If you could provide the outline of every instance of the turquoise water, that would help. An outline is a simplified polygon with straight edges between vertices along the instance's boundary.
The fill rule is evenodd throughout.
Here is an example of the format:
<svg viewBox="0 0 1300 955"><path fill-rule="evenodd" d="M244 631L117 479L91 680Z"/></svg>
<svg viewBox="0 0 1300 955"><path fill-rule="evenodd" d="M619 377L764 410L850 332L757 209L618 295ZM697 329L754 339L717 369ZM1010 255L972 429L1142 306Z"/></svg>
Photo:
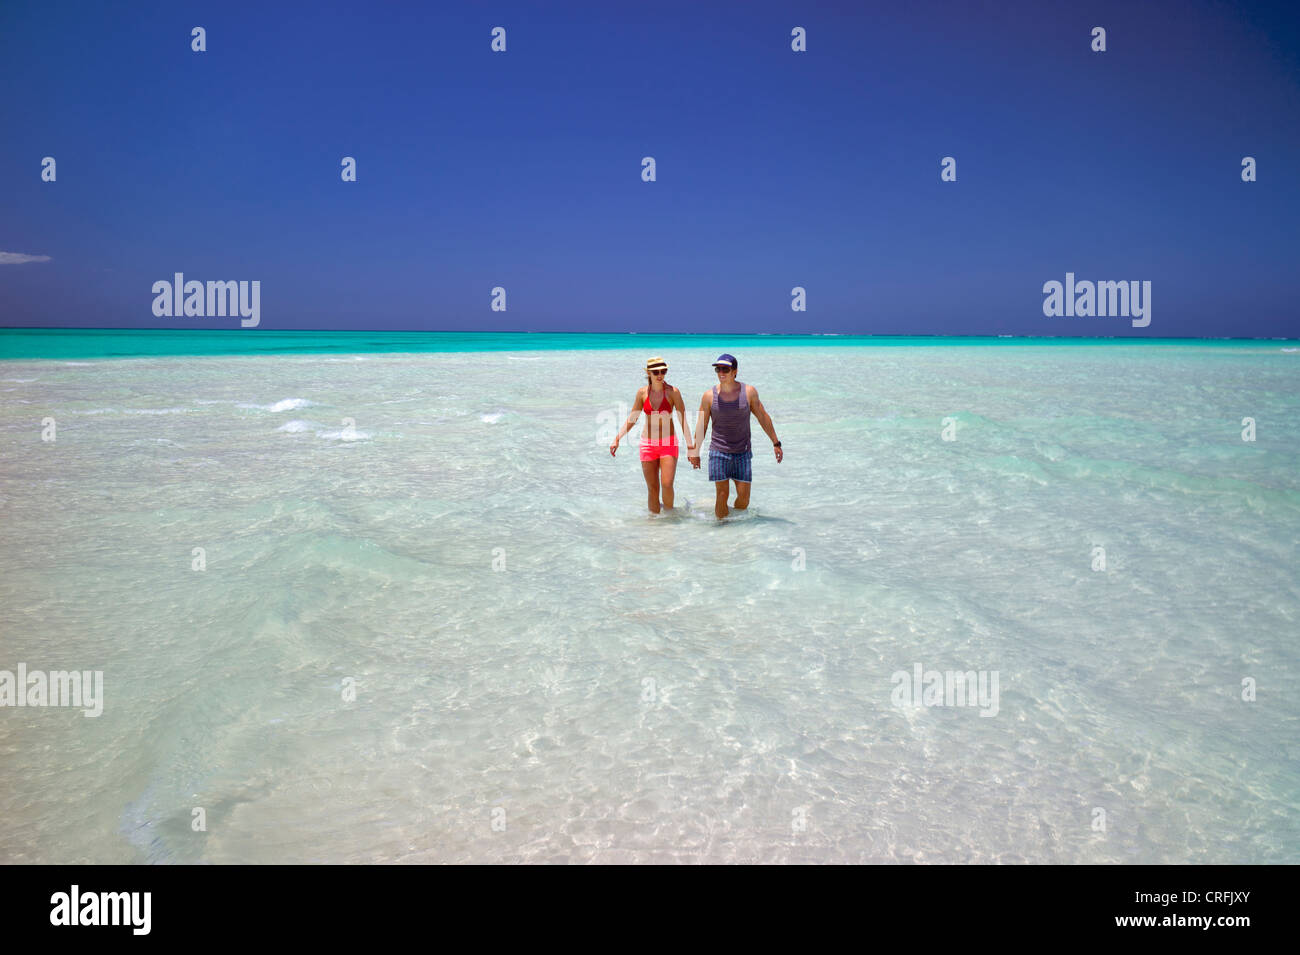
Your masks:
<svg viewBox="0 0 1300 955"><path fill-rule="evenodd" d="M984 346L1022 347L1030 342L1054 347L1179 346L1248 349L1270 346L1275 340L1241 339L1230 340L1061 338L797 335L653 335L499 332L324 331L133 329L76 329L0 328L0 360L39 358L64 359L193 355L232 355L316 353L357 354L427 352L570 350L646 348L699 348L716 353L705 358L706 363L723 350L745 348L825 347L829 344L889 347Z"/></svg>
<svg viewBox="0 0 1300 955"><path fill-rule="evenodd" d="M494 338L426 352L384 333L325 338L323 353L238 353L278 345L263 333L190 333L236 354L171 355L176 335L57 336L69 350L35 360L0 334L0 668L103 670L103 716L55 707L0 708L0 862L556 861L1300 862L1300 713L1296 640L1300 618L1300 355L1289 342L1138 343L890 340L885 348L827 339L653 337L585 336ZM726 347L772 414L787 457L778 465L757 427L751 513L719 524L704 472L679 470L676 513L650 517L632 435L614 459L606 448L652 354L664 354L694 416L712 358ZM893 676L923 670L997 672L999 695L994 708L899 705ZM1245 416L1256 419L1256 441L1240 439ZM1258 699L1242 700L1242 680L1255 680Z"/></svg>

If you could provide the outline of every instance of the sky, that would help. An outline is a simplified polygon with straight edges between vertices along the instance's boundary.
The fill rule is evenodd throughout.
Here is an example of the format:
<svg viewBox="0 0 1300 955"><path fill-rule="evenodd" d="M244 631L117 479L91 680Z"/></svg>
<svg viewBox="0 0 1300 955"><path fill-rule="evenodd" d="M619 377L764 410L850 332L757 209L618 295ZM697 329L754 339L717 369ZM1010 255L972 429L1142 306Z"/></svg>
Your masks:
<svg viewBox="0 0 1300 955"><path fill-rule="evenodd" d="M155 316L155 281L259 281L259 329L384 329L633 332L1300 337L1295 291L1300 232L1300 4L1202 2L772 3L183 2L122 3L1 0L0 18L0 326L239 328L238 317ZM1045 282L1150 281L1150 325L1135 328L1128 316L1044 316ZM356 158L356 182L342 181L342 157ZM956 159L956 181L940 181L943 157ZM1256 158L1256 182L1241 181L1244 156ZM793 28L805 28L807 51L791 50ZM642 157L655 158L655 182L642 181ZM206 51L191 50L193 27L205 28ZM506 51L492 51L493 27L505 28ZM805 288L806 311L791 310L793 288ZM1106 29L1106 52L1091 50L1096 26ZM43 158L54 157L56 181L42 181ZM495 287L505 288L505 311L492 310Z"/></svg>

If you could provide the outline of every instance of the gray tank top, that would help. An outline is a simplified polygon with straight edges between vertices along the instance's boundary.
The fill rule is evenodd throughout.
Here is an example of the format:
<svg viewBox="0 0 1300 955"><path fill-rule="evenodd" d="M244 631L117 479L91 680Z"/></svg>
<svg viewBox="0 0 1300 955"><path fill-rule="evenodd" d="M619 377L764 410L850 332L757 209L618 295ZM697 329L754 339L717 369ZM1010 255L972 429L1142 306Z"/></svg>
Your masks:
<svg viewBox="0 0 1300 955"><path fill-rule="evenodd" d="M713 435L710 446L712 450L730 454L738 454L751 450L750 437L750 411L747 398L747 389L744 383L738 382L739 394L730 400L723 399L716 384L713 389L710 417L713 428Z"/></svg>

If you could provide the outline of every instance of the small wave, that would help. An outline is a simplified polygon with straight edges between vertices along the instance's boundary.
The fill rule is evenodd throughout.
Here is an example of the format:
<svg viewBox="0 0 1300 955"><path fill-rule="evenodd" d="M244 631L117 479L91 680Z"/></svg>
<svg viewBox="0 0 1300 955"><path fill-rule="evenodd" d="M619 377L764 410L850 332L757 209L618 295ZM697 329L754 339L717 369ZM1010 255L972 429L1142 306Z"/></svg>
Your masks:
<svg viewBox="0 0 1300 955"><path fill-rule="evenodd" d="M316 430L319 426L317 423L308 421L295 419L287 422L276 429L277 432L298 433Z"/></svg>
<svg viewBox="0 0 1300 955"><path fill-rule="evenodd" d="M514 356L506 355L507 360L528 361L536 361L541 360L547 356Z"/></svg>
<svg viewBox="0 0 1300 955"><path fill-rule="evenodd" d="M91 362L77 362L69 361L64 363L65 366L89 366L95 364Z"/></svg>
<svg viewBox="0 0 1300 955"><path fill-rule="evenodd" d="M306 399L298 398L290 398L279 401L268 409L274 413L290 410L295 410L299 408L316 404Z"/></svg>
<svg viewBox="0 0 1300 955"><path fill-rule="evenodd" d="M479 419L487 423L496 423L501 420L504 414L503 412L496 412L489 414L481 415Z"/></svg>
<svg viewBox="0 0 1300 955"><path fill-rule="evenodd" d="M189 412L194 409L182 408L169 408L167 409L126 409L125 413L134 414L147 414L151 415L174 414L181 414Z"/></svg>
<svg viewBox="0 0 1300 955"><path fill-rule="evenodd" d="M7 383L29 383L38 381L40 378L33 378L29 379L23 378L8 378L0 380Z"/></svg>
<svg viewBox="0 0 1300 955"><path fill-rule="evenodd" d="M354 441L359 440L368 440L373 437L373 433L354 429L342 429L330 431L317 431L316 436L330 440Z"/></svg>
<svg viewBox="0 0 1300 955"><path fill-rule="evenodd" d="M321 438L328 440L347 441L366 440L373 438L373 433L352 428L325 430L323 424L315 421L300 419L293 419L277 428L276 432L293 433L303 433L310 432Z"/></svg>
<svg viewBox="0 0 1300 955"><path fill-rule="evenodd" d="M288 398L269 405L250 403L238 403L237 407L248 409L264 410L277 413L315 405L316 403L304 398Z"/></svg>

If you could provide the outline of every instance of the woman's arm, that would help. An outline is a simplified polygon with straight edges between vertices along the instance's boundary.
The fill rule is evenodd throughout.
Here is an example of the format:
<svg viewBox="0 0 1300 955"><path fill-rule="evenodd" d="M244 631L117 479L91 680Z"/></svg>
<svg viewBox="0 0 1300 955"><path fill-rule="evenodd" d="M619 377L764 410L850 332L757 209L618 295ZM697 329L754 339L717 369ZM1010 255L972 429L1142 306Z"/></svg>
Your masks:
<svg viewBox="0 0 1300 955"><path fill-rule="evenodd" d="M642 412L642 407L644 400L643 393L646 389L640 388L634 398L632 411L622 427L618 432L610 448L612 456L614 454L623 437L629 432Z"/></svg>

